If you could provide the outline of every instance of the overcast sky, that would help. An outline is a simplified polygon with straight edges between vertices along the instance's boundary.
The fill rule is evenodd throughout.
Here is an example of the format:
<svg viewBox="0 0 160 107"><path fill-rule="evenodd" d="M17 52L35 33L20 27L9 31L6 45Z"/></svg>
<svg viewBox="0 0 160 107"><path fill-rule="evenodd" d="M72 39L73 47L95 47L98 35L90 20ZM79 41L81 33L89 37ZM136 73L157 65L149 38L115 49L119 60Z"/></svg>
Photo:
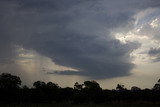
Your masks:
<svg viewBox="0 0 160 107"><path fill-rule="evenodd" d="M115 88L118 83L124 84L128 89L132 86L137 86L141 88L152 88L160 77L160 20L160 0L0 0L0 72L8 72L20 76L24 84L31 86L32 82L39 80L46 81L51 81L57 83L63 87L69 86L73 87L74 83L77 81L81 83L86 80L95 80L100 83L101 87L110 89Z"/></svg>

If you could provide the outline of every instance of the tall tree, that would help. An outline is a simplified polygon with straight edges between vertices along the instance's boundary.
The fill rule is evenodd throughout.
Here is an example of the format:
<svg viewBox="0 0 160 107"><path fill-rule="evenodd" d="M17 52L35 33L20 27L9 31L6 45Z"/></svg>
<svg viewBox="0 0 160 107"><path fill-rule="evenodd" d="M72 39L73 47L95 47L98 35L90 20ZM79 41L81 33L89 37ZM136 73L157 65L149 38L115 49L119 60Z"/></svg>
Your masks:
<svg viewBox="0 0 160 107"><path fill-rule="evenodd" d="M37 81L33 83L33 86L37 89L44 89L46 87L46 83L42 81Z"/></svg>
<svg viewBox="0 0 160 107"><path fill-rule="evenodd" d="M12 75L8 73L2 73L0 76L0 89L15 89L20 88L18 87L22 84L21 83L20 77Z"/></svg>
<svg viewBox="0 0 160 107"><path fill-rule="evenodd" d="M101 89L99 84L95 81L85 81L84 84L85 88L88 89Z"/></svg>

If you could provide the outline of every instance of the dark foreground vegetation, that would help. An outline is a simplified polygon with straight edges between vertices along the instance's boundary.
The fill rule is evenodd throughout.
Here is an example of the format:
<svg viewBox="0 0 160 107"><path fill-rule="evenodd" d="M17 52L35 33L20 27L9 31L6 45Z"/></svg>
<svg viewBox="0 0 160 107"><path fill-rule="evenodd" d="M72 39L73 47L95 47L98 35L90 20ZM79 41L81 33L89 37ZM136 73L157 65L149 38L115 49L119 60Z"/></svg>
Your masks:
<svg viewBox="0 0 160 107"><path fill-rule="evenodd" d="M144 104L138 103L140 104L126 103L128 104L124 103L119 103L121 104L117 103L105 104L75 104L61 103L51 103L53 104L49 103L49 104L47 103L43 104L45 103L41 104L39 103L35 104L31 103L33 104L26 104L22 103L24 104L0 104L0 107L160 107L159 104Z"/></svg>
<svg viewBox="0 0 160 107"><path fill-rule="evenodd" d="M36 106L40 107L44 105L45 107L49 107L54 104L56 107L60 107L65 105L65 107L73 107L78 104L80 106L78 107L84 106L84 107L89 105L93 107L103 107L107 105L109 107L116 107L118 103L119 107L123 106L124 107L128 107L128 104L133 104L129 107L135 106L140 104L143 105L139 107L147 107L151 106L158 107L160 102L160 81L154 85L153 89L143 89L143 90L135 86L133 86L130 90L126 89L123 85L118 84L116 88L116 90L112 90L102 89L99 84L95 81L85 81L82 85L77 82L76 82L73 88L68 87L64 88L62 88L57 84L50 82L46 83L42 81L37 81L33 83L33 88L29 88L26 86L21 86L21 81L19 77L6 73L2 73L0 76L0 106L6 106L11 107L10 103L11 104L14 105L14 103L18 107L22 105L32 107ZM146 106L146 104L148 105L150 106Z"/></svg>

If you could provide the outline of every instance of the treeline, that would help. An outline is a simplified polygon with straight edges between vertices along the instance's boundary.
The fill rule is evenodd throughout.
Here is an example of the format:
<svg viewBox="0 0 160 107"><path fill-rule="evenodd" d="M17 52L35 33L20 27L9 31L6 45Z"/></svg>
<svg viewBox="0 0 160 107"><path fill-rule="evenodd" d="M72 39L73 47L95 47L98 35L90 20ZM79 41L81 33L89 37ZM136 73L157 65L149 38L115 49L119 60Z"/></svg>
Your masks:
<svg viewBox="0 0 160 107"><path fill-rule="evenodd" d="M75 83L73 88L70 87L62 88L57 84L50 82L46 83L42 81L37 81L33 83L33 88L29 88L26 86L21 86L21 79L17 76L12 75L8 73L2 73L0 76L0 102L3 103L54 103L59 103L64 102L77 104L82 103L99 103L120 102L146 102L155 103L160 102L160 85L159 81L154 85L153 89L143 89L143 90L135 86L133 86L130 90L126 89L123 85L119 84L117 86L115 90L112 90L102 89L99 84L95 81L85 81L82 85L77 82Z"/></svg>

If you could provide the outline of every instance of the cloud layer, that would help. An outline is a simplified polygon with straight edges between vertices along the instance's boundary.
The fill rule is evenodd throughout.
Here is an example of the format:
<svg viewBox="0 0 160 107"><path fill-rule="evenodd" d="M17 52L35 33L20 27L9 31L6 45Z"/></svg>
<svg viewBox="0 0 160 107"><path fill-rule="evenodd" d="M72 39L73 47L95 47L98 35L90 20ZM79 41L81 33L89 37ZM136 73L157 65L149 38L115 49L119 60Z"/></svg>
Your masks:
<svg viewBox="0 0 160 107"><path fill-rule="evenodd" d="M81 75L89 77L93 79L101 79L110 78L129 75L130 70L134 68L134 64L131 62L130 53L134 50L138 48L140 44L136 42L128 42L125 44L122 43L114 37L115 36L110 34L117 28L122 28L127 26L127 24L134 23L135 19L134 20L133 15L139 11L147 8L148 7L157 7L159 3L149 0L142 0L140 3L139 0L121 0L121 2L118 2L115 0L53 0L20 0L0 0L0 15L2 16L0 19L0 25L1 31L0 38L0 46L1 54L0 52L1 63L8 62L12 59L13 61L17 54L15 45L21 46L26 49L31 49L36 51L42 55L46 56L52 59L56 64L64 66L71 67L78 70L78 72L70 71L61 71L51 72L49 73L68 75ZM1 60L4 59L5 61Z"/></svg>

